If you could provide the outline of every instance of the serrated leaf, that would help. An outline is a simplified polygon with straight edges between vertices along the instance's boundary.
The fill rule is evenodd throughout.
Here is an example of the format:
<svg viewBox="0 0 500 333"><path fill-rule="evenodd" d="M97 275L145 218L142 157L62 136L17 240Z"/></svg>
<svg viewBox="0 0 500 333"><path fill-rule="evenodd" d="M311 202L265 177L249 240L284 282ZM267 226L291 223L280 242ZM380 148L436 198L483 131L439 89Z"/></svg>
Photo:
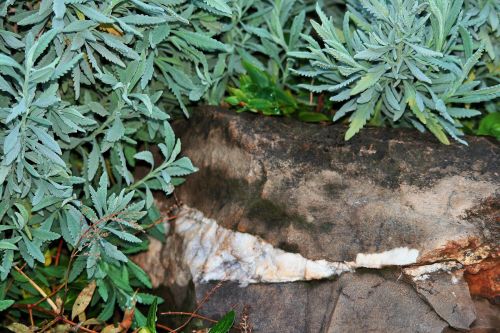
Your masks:
<svg viewBox="0 0 500 333"><path fill-rule="evenodd" d="M141 25L155 25L163 23L166 21L165 17L153 16L146 15L140 14L131 14L133 15L129 15L121 17L120 20L127 24L143 26Z"/></svg>
<svg viewBox="0 0 500 333"><path fill-rule="evenodd" d="M34 64L41 55L47 48L57 34L57 30L55 29L51 29L40 36L40 37L37 41L32 47L28 53L27 57L27 61L30 65L30 66Z"/></svg>
<svg viewBox="0 0 500 333"><path fill-rule="evenodd" d="M104 240L101 240L100 244L106 255L112 258L123 262L127 262L128 258L114 245Z"/></svg>
<svg viewBox="0 0 500 333"><path fill-rule="evenodd" d="M93 179L98 169L100 160L100 151L98 143L94 143L92 149L91 153L89 155L87 162L87 178L89 181Z"/></svg>
<svg viewBox="0 0 500 333"><path fill-rule="evenodd" d="M149 151L142 151L140 152L135 154L134 157L136 159L142 160L148 162L153 168L154 164L154 159L153 154Z"/></svg>
<svg viewBox="0 0 500 333"><path fill-rule="evenodd" d="M125 129L121 120L119 116L116 116L114 120L113 124L108 130L106 134L106 140L110 142L115 142L121 139L125 133Z"/></svg>
<svg viewBox="0 0 500 333"><path fill-rule="evenodd" d="M66 8L64 0L53 0L53 10L55 18L60 19L61 19L64 17L66 10Z"/></svg>
<svg viewBox="0 0 500 333"><path fill-rule="evenodd" d="M18 65L17 61L5 54L1 53L0 54L0 66L8 66L17 68L23 70L23 68L19 63Z"/></svg>
<svg viewBox="0 0 500 333"><path fill-rule="evenodd" d="M62 32L67 33L71 33L83 31L87 30L96 25L97 23L91 20L76 20L65 26Z"/></svg>
<svg viewBox="0 0 500 333"><path fill-rule="evenodd" d="M103 57L107 60L121 67L126 67L124 63L117 55L110 51L108 49L101 45L96 43L90 43L91 47L95 50Z"/></svg>
<svg viewBox="0 0 500 333"><path fill-rule="evenodd" d="M154 73L154 53L150 53L145 62L144 66L144 70L143 74L141 78L141 88L144 89L152 78Z"/></svg>
<svg viewBox="0 0 500 333"><path fill-rule="evenodd" d="M350 119L350 123L349 128L345 135L345 139L346 141L352 138L356 134L358 133L361 128L363 128L366 123L371 116L371 115L374 110L374 106L370 103L364 103L366 104L359 105L356 111L352 115Z"/></svg>
<svg viewBox="0 0 500 333"><path fill-rule="evenodd" d="M43 130L38 127L34 126L29 126L30 128L37 137L43 144L56 153L60 155L62 154L62 152L58 144L52 136L47 133L46 129L43 129Z"/></svg>
<svg viewBox="0 0 500 333"><path fill-rule="evenodd" d="M137 265L131 260L127 261L127 265L131 273L142 283L148 288L152 288L152 284L150 279L148 275L144 272L144 270Z"/></svg>
<svg viewBox="0 0 500 333"><path fill-rule="evenodd" d="M87 17L95 22L109 24L114 23L113 19L105 15L100 11L88 6L77 4L73 5Z"/></svg>
<svg viewBox="0 0 500 333"><path fill-rule="evenodd" d="M105 227L103 228L116 236L122 240L133 243L141 243L142 241L141 239L132 234L125 231L123 231L117 230L109 227Z"/></svg>
<svg viewBox="0 0 500 333"><path fill-rule="evenodd" d="M385 68L381 67L379 67L379 68L371 72L369 72L361 78L351 90L349 95L353 96L362 92L374 85L376 84L381 77L385 72Z"/></svg>
<svg viewBox="0 0 500 333"><path fill-rule="evenodd" d="M4 240L0 240L0 250L18 250L18 247L14 244L8 241Z"/></svg>
<svg viewBox="0 0 500 333"><path fill-rule="evenodd" d="M229 16L232 14L232 11L230 6L228 5L226 0L203 0L207 5Z"/></svg>
<svg viewBox="0 0 500 333"><path fill-rule="evenodd" d="M194 46L203 50L212 51L218 50L221 51L228 51L228 47L224 44L204 34L181 29L178 31L173 32L180 37L188 43Z"/></svg>
<svg viewBox="0 0 500 333"><path fill-rule="evenodd" d="M45 262L45 257L42 252L39 246L38 246L27 238L25 235L22 235L23 241L23 243L26 247L28 254L35 259L40 262L43 263Z"/></svg>
<svg viewBox="0 0 500 333"><path fill-rule="evenodd" d="M69 61L65 62L61 62L57 65L53 74L51 78L51 80L56 80L68 72L83 58L83 54L79 54L77 55L72 57Z"/></svg>

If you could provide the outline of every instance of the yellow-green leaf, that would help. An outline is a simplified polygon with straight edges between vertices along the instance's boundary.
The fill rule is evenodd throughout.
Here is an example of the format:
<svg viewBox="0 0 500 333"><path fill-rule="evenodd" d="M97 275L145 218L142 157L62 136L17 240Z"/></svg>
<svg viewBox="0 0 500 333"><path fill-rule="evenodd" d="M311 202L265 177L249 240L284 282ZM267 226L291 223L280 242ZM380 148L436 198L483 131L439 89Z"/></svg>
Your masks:
<svg viewBox="0 0 500 333"><path fill-rule="evenodd" d="M78 296L73 305L72 312L72 318L74 318L85 311L85 310L90 303L91 300L94 292L96 288L96 284L95 281L93 281L83 289Z"/></svg>
<svg viewBox="0 0 500 333"><path fill-rule="evenodd" d="M385 68L383 67L379 67L378 69L372 72L369 72L359 80L350 93L351 96L358 94L369 88L377 83L380 78L385 72Z"/></svg>

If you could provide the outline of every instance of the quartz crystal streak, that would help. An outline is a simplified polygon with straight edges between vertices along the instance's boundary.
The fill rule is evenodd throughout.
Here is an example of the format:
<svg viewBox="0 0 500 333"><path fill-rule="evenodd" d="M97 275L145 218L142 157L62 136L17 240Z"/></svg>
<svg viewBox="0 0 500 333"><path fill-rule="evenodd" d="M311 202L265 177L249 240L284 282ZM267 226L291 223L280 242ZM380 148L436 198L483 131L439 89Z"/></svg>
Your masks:
<svg viewBox="0 0 500 333"><path fill-rule="evenodd" d="M184 209L176 221L176 233L180 235L183 240L185 264L189 267L194 280L203 282L218 280L228 280L237 281L243 284L258 282L284 282L319 279L331 277L351 270L346 263L334 263L323 260L308 260L299 254L289 253L275 247L255 236L230 230L220 226L213 220L204 218L201 212L191 209Z"/></svg>
<svg viewBox="0 0 500 333"><path fill-rule="evenodd" d="M214 220L206 218L197 210L185 207L176 221L175 231L183 240L183 262L189 269L194 280L201 282L224 280L237 281L244 285L257 282L286 282L304 280L324 279L350 271L357 267L379 268L386 265L405 265L415 263L418 256L418 250L403 248L398 248L381 253L369 254L358 254L355 262L346 263L342 262L332 262L324 260L308 260L299 254L286 252L271 245L258 237L249 234L233 231L220 226Z"/></svg>

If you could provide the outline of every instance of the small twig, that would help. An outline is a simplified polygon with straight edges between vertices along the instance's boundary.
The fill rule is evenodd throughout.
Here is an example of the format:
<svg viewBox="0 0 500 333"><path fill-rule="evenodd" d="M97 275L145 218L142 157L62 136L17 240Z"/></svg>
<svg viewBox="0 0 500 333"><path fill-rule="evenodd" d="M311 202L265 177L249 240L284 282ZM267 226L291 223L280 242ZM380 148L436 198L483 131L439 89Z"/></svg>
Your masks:
<svg viewBox="0 0 500 333"><path fill-rule="evenodd" d="M52 292L45 297L30 305L35 306L37 306L38 305L47 299L47 297L51 297L53 296L58 292L64 287L64 284L62 284L58 287Z"/></svg>
<svg viewBox="0 0 500 333"><path fill-rule="evenodd" d="M47 329L54 325L56 323L60 321L76 327L77 325L79 330L89 333L97 333L99 332L84 327L70 320L63 315L59 315L56 311L51 311L38 306L31 306L32 309L36 311L40 312L44 314L53 316L54 318L49 324L44 327L41 331L42 332ZM28 308L30 307L29 303L28 305L24 304L14 304L13 307L20 308Z"/></svg>
<svg viewBox="0 0 500 333"><path fill-rule="evenodd" d="M47 302L56 313L58 311L58 307L56 305L52 300L52 299L48 297L46 293L30 278L20 269L16 266L14 266L14 267L18 273L20 273L23 277L27 279L32 286L45 298Z"/></svg>
<svg viewBox="0 0 500 333"><path fill-rule="evenodd" d="M68 319L64 316L59 316L60 320L64 322L73 326L78 326L78 330L80 330L89 333L98 333L98 332L84 327Z"/></svg>
<svg viewBox="0 0 500 333"><path fill-rule="evenodd" d="M169 332L176 332L175 330L168 327L164 325L160 324L156 324L156 327L163 329Z"/></svg>
<svg viewBox="0 0 500 333"><path fill-rule="evenodd" d="M195 313L187 312L183 312L169 311L167 312L161 312L160 315L177 315L190 316L214 323L215 323L218 321Z"/></svg>
<svg viewBox="0 0 500 333"><path fill-rule="evenodd" d="M30 322L31 327L34 327L35 326L34 322L33 313L31 305L28 305L28 310Z"/></svg>
<svg viewBox="0 0 500 333"><path fill-rule="evenodd" d="M63 239L60 239L56 254L55 261L55 266L58 266L62 250L63 244Z"/></svg>
<svg viewBox="0 0 500 333"><path fill-rule="evenodd" d="M45 325L41 328L40 333L42 333L46 331L52 327L52 326L58 322L59 322L59 318L54 318L54 319Z"/></svg>
<svg viewBox="0 0 500 333"><path fill-rule="evenodd" d="M177 332L189 324L189 323L193 318L194 316L208 299L214 294L216 290L220 288L223 283L223 281L221 281L209 291L198 305L193 312L185 322L180 326L173 331L173 332Z"/></svg>

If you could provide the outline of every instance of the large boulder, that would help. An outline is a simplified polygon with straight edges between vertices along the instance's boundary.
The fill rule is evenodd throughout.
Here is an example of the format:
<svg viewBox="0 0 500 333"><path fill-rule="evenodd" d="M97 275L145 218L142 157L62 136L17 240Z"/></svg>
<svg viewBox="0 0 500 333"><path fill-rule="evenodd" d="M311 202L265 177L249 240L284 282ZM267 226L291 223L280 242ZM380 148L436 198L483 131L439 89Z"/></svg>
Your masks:
<svg viewBox="0 0 500 333"><path fill-rule="evenodd" d="M230 280L234 283L223 284L206 302L201 311L208 315L220 316L233 305L248 305L255 332L439 332L452 329L466 330L480 323L482 330L494 325L477 310L471 295L489 299L480 307L496 314L500 292L498 282L499 252L500 145L490 138L468 137L469 146L454 144L445 147L431 136L403 129L367 128L350 141L343 141L344 127L313 125L282 119L235 113L215 108L203 108L196 111L190 121L177 124L184 151L201 170L188 178L177 194L188 207L182 208L166 243L154 245L150 253L141 257L139 262L152 273L155 286L163 285L178 290L194 284L195 291L179 295L179 304L191 304L202 299L211 286L210 281ZM317 282L303 281L325 279Z"/></svg>

